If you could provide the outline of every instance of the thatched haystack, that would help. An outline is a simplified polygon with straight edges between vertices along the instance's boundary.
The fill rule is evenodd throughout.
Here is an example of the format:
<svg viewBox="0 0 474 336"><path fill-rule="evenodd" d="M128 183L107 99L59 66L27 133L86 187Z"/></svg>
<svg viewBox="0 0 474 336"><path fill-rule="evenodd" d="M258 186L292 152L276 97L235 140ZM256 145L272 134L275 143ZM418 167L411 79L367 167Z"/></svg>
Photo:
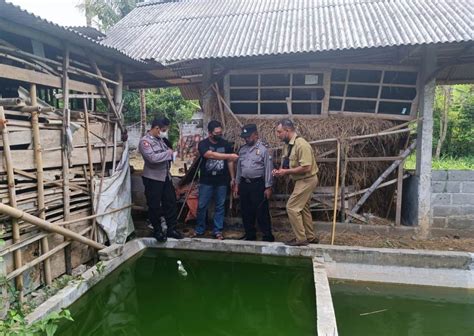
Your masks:
<svg viewBox="0 0 474 336"><path fill-rule="evenodd" d="M334 138L344 139L353 136L374 134L390 129L401 122L374 118L338 116L332 116L325 118L313 118L292 116L291 120L295 122L298 133L308 141L313 141ZM342 141L342 157L352 158L361 157L394 157L399 155L400 150L407 146L407 133L399 133L390 135L374 137L366 140L350 141ZM370 161L366 162L347 162L345 177L345 186L350 186L352 190L359 190L369 187L390 165L392 161ZM319 170L319 186L324 187L331 187L335 185L336 173L336 141L322 144L316 144L312 146L318 162ZM281 160L281 143L274 133L279 118L274 118L238 115L237 117L242 124L253 123L257 124L260 136L273 150L275 165L279 165ZM368 211L385 217L390 207L395 190L394 186L389 186L383 189L375 191L361 211ZM235 143L236 151L244 143L240 137L240 127L235 117L225 111L221 113L216 102L212 118L219 120L224 116L225 134L226 139ZM288 179L279 179L275 186L275 194L287 194L291 192L292 186ZM331 158L333 162L320 162Z"/></svg>

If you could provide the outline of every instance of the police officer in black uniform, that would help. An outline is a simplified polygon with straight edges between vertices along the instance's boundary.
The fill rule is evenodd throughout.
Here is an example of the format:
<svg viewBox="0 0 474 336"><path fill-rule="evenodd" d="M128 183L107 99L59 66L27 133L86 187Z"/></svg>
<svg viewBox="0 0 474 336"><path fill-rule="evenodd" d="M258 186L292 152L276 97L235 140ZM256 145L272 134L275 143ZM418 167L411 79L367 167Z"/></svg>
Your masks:
<svg viewBox="0 0 474 336"><path fill-rule="evenodd" d="M255 221L257 220L259 228L263 234L262 241L274 242L274 238L271 228L271 220L269 210L269 200L272 194L273 175L272 174L273 164L271 154L259 138L256 124L249 124L242 127L241 137L245 139L246 144L240 148L237 168L236 181L234 189L234 196L240 196L240 201L245 234L241 239L246 240L256 240L256 236Z"/></svg>

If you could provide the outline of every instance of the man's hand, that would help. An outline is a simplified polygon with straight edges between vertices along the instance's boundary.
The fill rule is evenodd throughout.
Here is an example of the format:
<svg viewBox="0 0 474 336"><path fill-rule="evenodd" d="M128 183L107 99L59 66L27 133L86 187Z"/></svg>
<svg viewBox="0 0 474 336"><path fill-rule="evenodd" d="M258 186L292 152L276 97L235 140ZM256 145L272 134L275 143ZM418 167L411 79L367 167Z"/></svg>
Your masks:
<svg viewBox="0 0 474 336"><path fill-rule="evenodd" d="M277 177L281 177L286 175L287 173L287 169L279 168L281 169L274 169L272 172L273 176Z"/></svg>
<svg viewBox="0 0 474 336"><path fill-rule="evenodd" d="M233 196L234 198L238 198L239 196L239 188L238 184L234 184L232 191L233 192Z"/></svg>
<svg viewBox="0 0 474 336"><path fill-rule="evenodd" d="M172 149L168 149L167 152L172 159L173 157L173 150Z"/></svg>
<svg viewBox="0 0 474 336"><path fill-rule="evenodd" d="M237 161L239 157L239 155L232 153L231 154L227 154L228 156L227 155L227 160L231 161L234 162L232 161Z"/></svg>
<svg viewBox="0 0 474 336"><path fill-rule="evenodd" d="M264 196L268 201L271 198L272 194L272 188L270 187L268 188L266 188L264 192Z"/></svg>

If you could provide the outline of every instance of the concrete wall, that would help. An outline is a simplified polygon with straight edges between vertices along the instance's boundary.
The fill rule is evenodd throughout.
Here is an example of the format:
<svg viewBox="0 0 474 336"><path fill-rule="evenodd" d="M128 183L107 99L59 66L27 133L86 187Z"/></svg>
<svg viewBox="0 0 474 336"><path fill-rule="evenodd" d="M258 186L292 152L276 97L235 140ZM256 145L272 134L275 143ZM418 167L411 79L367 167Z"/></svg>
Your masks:
<svg viewBox="0 0 474 336"><path fill-rule="evenodd" d="M438 170L432 172L432 205L433 227L441 228L462 229L470 229L474 230L474 171L462 170Z"/></svg>

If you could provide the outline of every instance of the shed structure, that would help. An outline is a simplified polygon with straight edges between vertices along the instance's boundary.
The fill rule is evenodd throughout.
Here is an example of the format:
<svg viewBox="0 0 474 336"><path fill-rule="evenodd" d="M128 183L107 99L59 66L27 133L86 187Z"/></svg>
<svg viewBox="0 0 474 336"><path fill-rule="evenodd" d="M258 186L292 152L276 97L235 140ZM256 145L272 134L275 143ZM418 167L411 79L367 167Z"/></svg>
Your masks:
<svg viewBox="0 0 474 336"><path fill-rule="evenodd" d="M470 0L192 0L172 1L160 0L142 3L111 29L101 43L144 61L154 61L165 65L166 69L149 69L130 75L125 83L131 88L179 86L185 98L200 100L207 120L217 118L225 123L228 137L238 141L238 126L250 121L257 123L260 128L269 130L264 136L271 145L278 146L269 126L276 119L290 117L296 122L300 132L314 144L318 162L323 166L321 176L333 181L318 189L328 193L329 198L319 195L318 203L332 206L331 198L340 198L333 203L340 211L342 220L364 220L358 212L367 199L396 199L395 219L397 224L418 225L425 236L431 228L431 175L434 89L436 84L472 83L474 76L474 2ZM406 203L402 214L403 161L415 146L417 159L416 171L412 179L416 179L417 199ZM410 146L410 124L417 125L416 142ZM395 193L380 190L389 185L398 187ZM336 177L335 166L341 166L341 175ZM333 188L337 178L342 184L340 188Z"/></svg>
<svg viewBox="0 0 474 336"><path fill-rule="evenodd" d="M119 166L126 145L122 138L123 125L122 106L123 77L127 69L136 69L146 64L111 47L107 47L82 32L51 23L4 1L0 0L0 232L0 238L6 242L0 248L0 274L8 280L15 280L17 289L22 294L33 291L42 284L50 284L53 279L90 260L93 256L92 251L103 248L106 240L112 241L118 237L103 237L98 228L104 213L122 213L125 219L130 216L130 203L104 210L100 208L102 194L106 187L103 182L120 170L128 170L128 164Z"/></svg>

